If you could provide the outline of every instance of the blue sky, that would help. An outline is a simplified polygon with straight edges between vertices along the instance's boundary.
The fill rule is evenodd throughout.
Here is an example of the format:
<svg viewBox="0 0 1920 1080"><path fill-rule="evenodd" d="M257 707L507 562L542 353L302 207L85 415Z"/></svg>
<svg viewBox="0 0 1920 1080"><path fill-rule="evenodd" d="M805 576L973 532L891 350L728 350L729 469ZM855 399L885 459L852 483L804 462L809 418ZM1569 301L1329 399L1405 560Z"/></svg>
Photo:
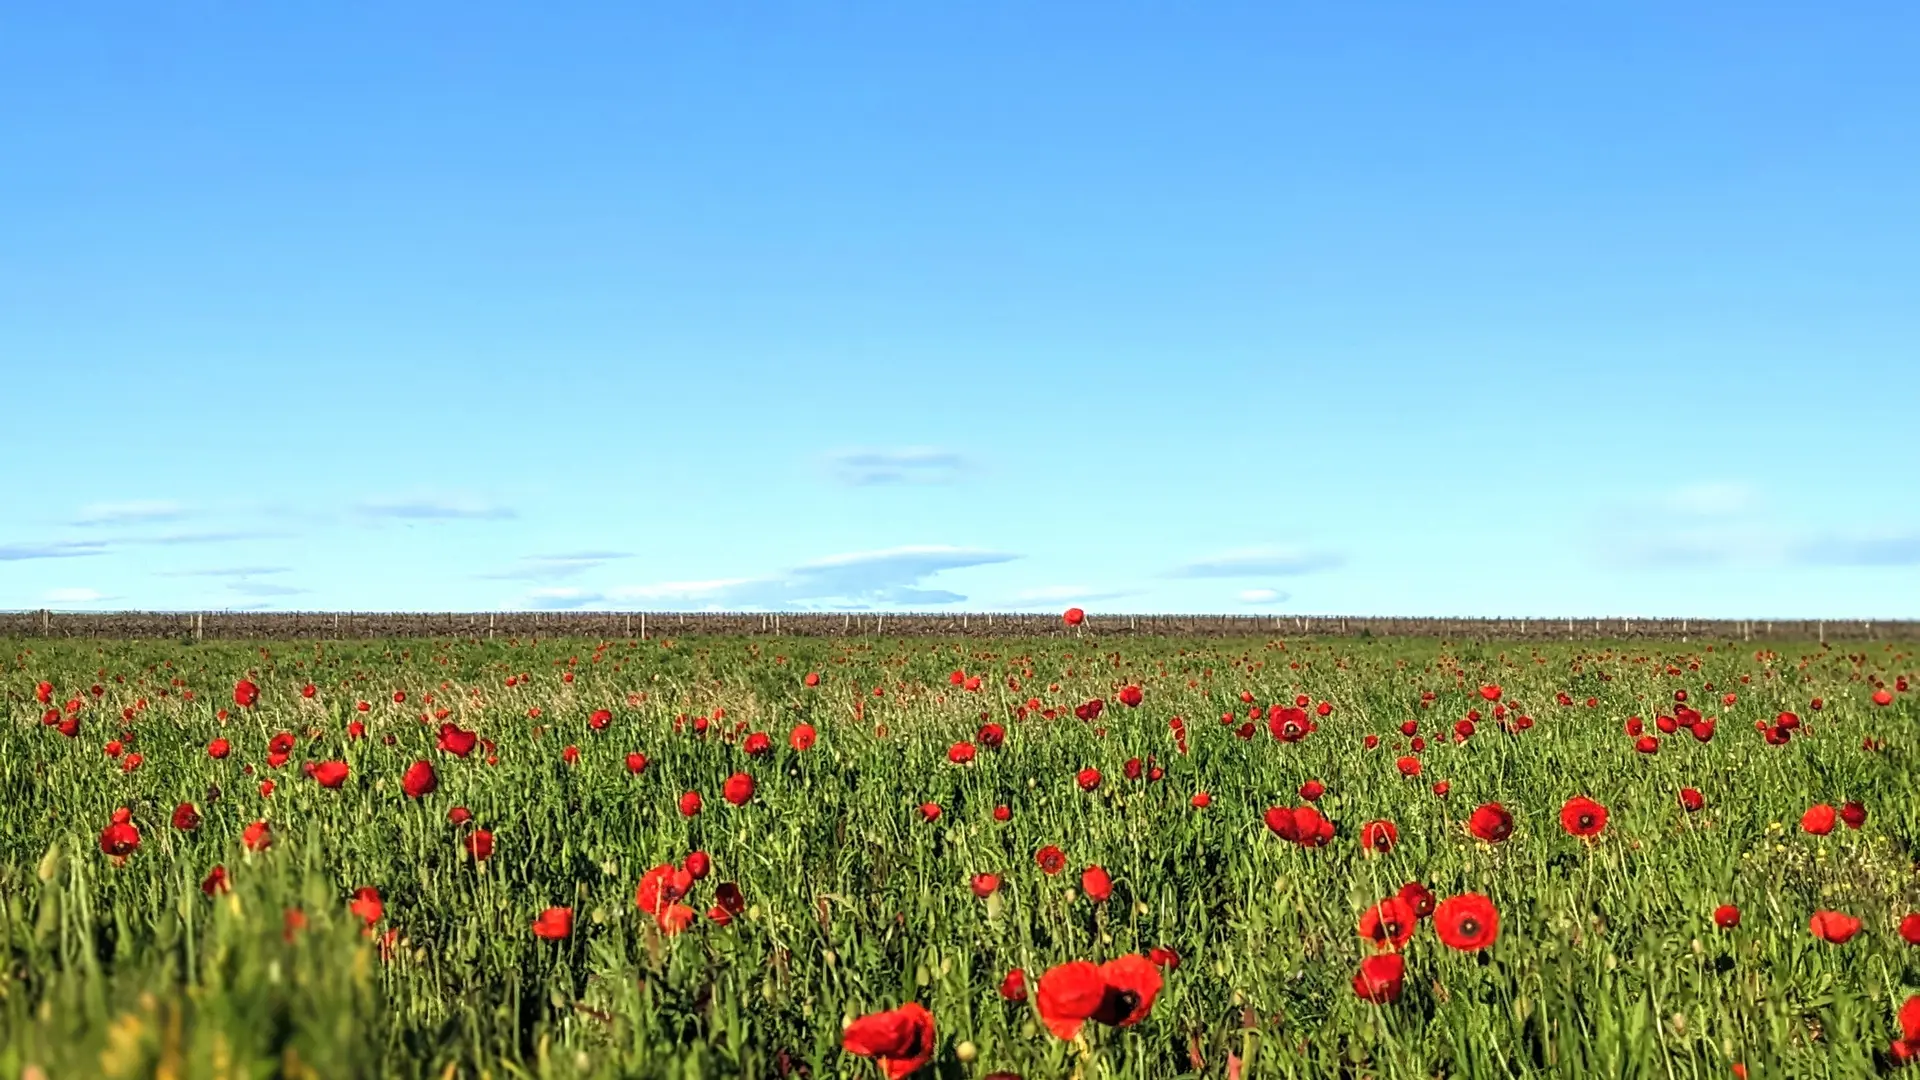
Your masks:
<svg viewBox="0 0 1920 1080"><path fill-rule="evenodd" d="M1477 615L1920 616L1920 46L1915 4L1168 4L248 5L190 3L142 6L16 5L0 14L0 472L0 608L490 609L542 607L995 609Z"/></svg>

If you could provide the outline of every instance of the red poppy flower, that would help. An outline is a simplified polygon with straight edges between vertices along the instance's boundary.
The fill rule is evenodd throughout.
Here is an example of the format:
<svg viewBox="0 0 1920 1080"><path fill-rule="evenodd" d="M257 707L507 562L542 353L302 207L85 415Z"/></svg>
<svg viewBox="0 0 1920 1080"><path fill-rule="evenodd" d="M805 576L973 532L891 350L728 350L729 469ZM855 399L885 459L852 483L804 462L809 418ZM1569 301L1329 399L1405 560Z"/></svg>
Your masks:
<svg viewBox="0 0 1920 1080"><path fill-rule="evenodd" d="M843 1049L848 1053L877 1060L890 1080L898 1080L920 1069L930 1061L937 1044L933 1017L922 1005L909 1001L897 1009L866 1015L855 1020L843 1033Z"/></svg>
<svg viewBox="0 0 1920 1080"><path fill-rule="evenodd" d="M1404 960L1399 953L1389 952L1368 957L1363 960L1352 984L1355 995L1362 1000L1377 1004L1389 1004L1398 1000L1403 992Z"/></svg>
<svg viewBox="0 0 1920 1080"><path fill-rule="evenodd" d="M1804 813L1800 823L1802 830L1813 835L1828 835L1835 825L1837 816L1835 810L1828 804L1815 804Z"/></svg>
<svg viewBox="0 0 1920 1080"><path fill-rule="evenodd" d="M1088 767L1081 769L1077 775L1077 783L1082 790L1091 791L1097 788L1101 781L1101 774L1097 768Z"/></svg>
<svg viewBox="0 0 1920 1080"><path fill-rule="evenodd" d="M1164 946L1157 946L1149 950L1147 956L1152 963L1163 970L1170 972L1178 969L1180 965L1180 957L1172 948Z"/></svg>
<svg viewBox="0 0 1920 1080"><path fill-rule="evenodd" d="M1300 786L1298 793L1300 797L1309 802L1316 802L1324 795L1325 789L1323 783L1311 779Z"/></svg>
<svg viewBox="0 0 1920 1080"><path fill-rule="evenodd" d="M1436 900L1432 892L1420 882L1409 882L1402 887L1397 895L1401 900L1407 904L1418 918L1424 919L1432 915L1435 909Z"/></svg>
<svg viewBox="0 0 1920 1080"><path fill-rule="evenodd" d="M1048 875L1056 875L1064 869L1065 863L1065 854L1058 846L1048 845L1036 851L1035 859L1038 866Z"/></svg>
<svg viewBox="0 0 1920 1080"><path fill-rule="evenodd" d="M971 890L976 897L983 899L990 896L999 889L1001 883L997 875L983 872L975 874L970 879Z"/></svg>
<svg viewBox="0 0 1920 1080"><path fill-rule="evenodd" d="M1866 810L1862 804L1856 801L1849 801L1843 805L1840 811L1840 817L1842 821L1849 829L1858 830L1863 826L1867 816Z"/></svg>
<svg viewBox="0 0 1920 1080"><path fill-rule="evenodd" d="M656 924L664 934L671 936L683 932L692 926L698 915L694 909L684 904L674 903L669 905L657 916Z"/></svg>
<svg viewBox="0 0 1920 1080"><path fill-rule="evenodd" d="M361 919L369 930L383 917L384 909L383 902L377 889L370 887L362 887L356 891L354 900L349 905L350 912Z"/></svg>
<svg viewBox="0 0 1920 1080"><path fill-rule="evenodd" d="M415 761L406 771L402 780L402 788L407 797L420 798L437 790L437 777L430 762L423 760Z"/></svg>
<svg viewBox="0 0 1920 1080"><path fill-rule="evenodd" d="M537 937L547 940L561 940L570 936L573 922L573 912L571 907L548 907L532 922L532 931Z"/></svg>
<svg viewBox="0 0 1920 1080"><path fill-rule="evenodd" d="M963 765L971 763L975 759L976 751L973 744L965 741L953 743L948 752L948 758L951 763Z"/></svg>
<svg viewBox="0 0 1920 1080"><path fill-rule="evenodd" d="M1129 708L1139 707L1143 700L1143 691L1139 686L1130 684L1122 688L1118 696L1120 701Z"/></svg>
<svg viewBox="0 0 1920 1080"><path fill-rule="evenodd" d="M1104 903L1110 898L1112 889L1111 881L1106 871L1097 864L1084 869L1081 881L1081 889L1094 903Z"/></svg>
<svg viewBox="0 0 1920 1080"><path fill-rule="evenodd" d="M660 864L648 870L639 881L635 893L636 906L657 918L672 903L686 894L692 887L694 879L691 873L682 868L677 868L670 864Z"/></svg>
<svg viewBox="0 0 1920 1080"><path fill-rule="evenodd" d="M688 791L681 796L678 803L678 808L681 815L690 818L699 814L702 806L701 796L695 791Z"/></svg>
<svg viewBox="0 0 1920 1080"><path fill-rule="evenodd" d="M1391 821L1370 821L1362 825L1360 836L1363 849L1371 852L1384 853L1390 852L1398 837L1397 828Z"/></svg>
<svg viewBox="0 0 1920 1080"><path fill-rule="evenodd" d="M137 827L131 823L130 817L122 810L116 812L112 821L101 833L99 843L102 852L116 859L124 859L138 848L141 840Z"/></svg>
<svg viewBox="0 0 1920 1080"><path fill-rule="evenodd" d="M649 762L645 754L637 752L629 752L625 758L625 768L632 774L638 774L644 770Z"/></svg>
<svg viewBox="0 0 1920 1080"><path fill-rule="evenodd" d="M789 737L789 746L796 751L803 752L811 748L815 743L817 735L813 725L803 723L795 726L791 731Z"/></svg>
<svg viewBox="0 0 1920 1080"><path fill-rule="evenodd" d="M1836 911L1822 909L1811 917L1809 925L1814 936L1824 941L1835 944L1843 944L1857 934L1861 928L1861 920Z"/></svg>
<svg viewBox="0 0 1920 1080"><path fill-rule="evenodd" d="M1196 809L1204 809L1210 806L1211 802L1211 797L1208 792L1202 791L1194 794L1189 800L1192 807Z"/></svg>
<svg viewBox="0 0 1920 1080"><path fill-rule="evenodd" d="M270 826L265 821L256 821L245 828L242 835L243 843L248 849L257 852L263 852L271 846L272 836Z"/></svg>
<svg viewBox="0 0 1920 1080"><path fill-rule="evenodd" d="M1607 821L1608 812L1605 806L1585 796L1575 796L1567 801L1561 809L1560 818L1563 829L1570 835L1582 838L1595 837L1603 831Z"/></svg>
<svg viewBox="0 0 1920 1080"><path fill-rule="evenodd" d="M208 896L225 893L231 891L227 873L223 865L215 865L200 885L201 891Z"/></svg>
<svg viewBox="0 0 1920 1080"><path fill-rule="evenodd" d="M1063 620L1067 626L1079 626L1085 621L1085 611L1078 607L1072 607L1063 612Z"/></svg>
<svg viewBox="0 0 1920 1080"><path fill-rule="evenodd" d="M349 765L343 760L330 760L317 763L312 767L310 775L324 788L337 789L344 783L349 774Z"/></svg>
<svg viewBox="0 0 1920 1080"><path fill-rule="evenodd" d="M817 687L820 683L821 677L818 672L808 672L805 676L803 680L804 685L808 687Z"/></svg>
<svg viewBox="0 0 1920 1080"><path fill-rule="evenodd" d="M1513 817L1500 803L1487 803L1475 809L1468 821L1468 830L1477 838L1490 843L1502 842L1510 836L1513 828Z"/></svg>
<svg viewBox="0 0 1920 1080"><path fill-rule="evenodd" d="M755 789L755 779L748 773L735 773L726 780L723 786L723 798L734 806L742 806L752 799Z"/></svg>
<svg viewBox="0 0 1920 1080"><path fill-rule="evenodd" d="M1369 908L1362 914L1357 929L1359 936L1373 944L1377 949L1396 950L1404 946L1418 926L1419 917L1411 906L1398 895L1383 900Z"/></svg>
<svg viewBox="0 0 1920 1080"><path fill-rule="evenodd" d="M463 839L463 845L476 861L484 861L492 855L494 845L493 834L487 829L477 829L472 833Z"/></svg>
<svg viewBox="0 0 1920 1080"><path fill-rule="evenodd" d="M1714 923L1722 929L1732 929L1738 926L1741 920L1741 911L1736 905L1726 904L1716 908L1713 914Z"/></svg>
<svg viewBox="0 0 1920 1080"><path fill-rule="evenodd" d="M992 813L993 818L997 821L1002 822L1008 821L1011 815L1010 808L1004 804L996 805Z"/></svg>
<svg viewBox="0 0 1920 1080"><path fill-rule="evenodd" d="M1704 806L1704 797L1698 790L1690 787L1681 789L1679 796L1679 800L1683 810L1689 813L1699 812Z"/></svg>
<svg viewBox="0 0 1920 1080"><path fill-rule="evenodd" d="M1117 958L1097 967L1089 961L1072 961L1045 972L1038 984L1036 1007L1049 1031L1062 1040L1073 1039L1088 1018L1112 1026L1130 1026L1146 1016L1163 983L1162 976L1150 960L1135 954Z"/></svg>
<svg viewBox="0 0 1920 1080"><path fill-rule="evenodd" d="M1898 927L1899 934L1910 945L1920 946L1920 913L1910 913L1902 918Z"/></svg>
<svg viewBox="0 0 1920 1080"><path fill-rule="evenodd" d="M1396 767L1401 776L1410 778L1419 776L1422 770L1422 764L1419 758L1411 756L1401 756L1396 761Z"/></svg>
<svg viewBox="0 0 1920 1080"><path fill-rule="evenodd" d="M1883 687L1872 693L1871 699L1874 705L1884 707L1892 704L1893 697L1892 693Z"/></svg>
<svg viewBox="0 0 1920 1080"><path fill-rule="evenodd" d="M1016 968L1008 972L999 985L998 992L1003 999L1012 1002L1021 1002L1027 1000L1027 982L1024 970Z"/></svg>
<svg viewBox="0 0 1920 1080"><path fill-rule="evenodd" d="M244 707L252 707L257 703L260 693L258 686L247 679L243 678L236 683L233 693L233 699L236 705Z"/></svg>
<svg viewBox="0 0 1920 1080"><path fill-rule="evenodd" d="M925 822L930 823L937 820L942 815L942 809L937 802L928 801L919 805L919 812Z"/></svg>
<svg viewBox="0 0 1920 1080"><path fill-rule="evenodd" d="M1491 945L1498 937L1498 912L1490 900L1483 895L1470 893L1450 897L1437 905L1433 916L1436 933L1448 947L1464 951L1477 951Z"/></svg>

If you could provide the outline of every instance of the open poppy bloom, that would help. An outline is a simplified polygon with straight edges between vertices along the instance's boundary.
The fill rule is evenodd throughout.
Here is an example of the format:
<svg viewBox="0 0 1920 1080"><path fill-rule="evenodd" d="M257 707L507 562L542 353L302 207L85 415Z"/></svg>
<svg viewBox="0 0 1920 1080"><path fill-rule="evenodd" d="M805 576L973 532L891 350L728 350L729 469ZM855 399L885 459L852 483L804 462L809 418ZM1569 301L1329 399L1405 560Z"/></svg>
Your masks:
<svg viewBox="0 0 1920 1080"><path fill-rule="evenodd" d="M1405 945L1417 927L1419 918L1412 906L1399 895L1383 900L1366 910L1358 923L1358 934L1380 950L1397 950Z"/></svg>
<svg viewBox="0 0 1920 1080"><path fill-rule="evenodd" d="M1605 806L1585 796L1575 796L1567 801L1561 809L1560 818L1563 829L1570 835L1584 839L1597 836L1605 829L1608 813Z"/></svg>
<svg viewBox="0 0 1920 1080"><path fill-rule="evenodd" d="M1364 850L1384 854L1391 851L1398 838L1397 828L1391 821L1372 821L1364 824L1361 829L1361 843Z"/></svg>
<svg viewBox="0 0 1920 1080"><path fill-rule="evenodd" d="M546 940L561 940L570 936L573 919L573 913L570 907L556 907L547 908L533 921L532 930L536 936Z"/></svg>
<svg viewBox="0 0 1920 1080"><path fill-rule="evenodd" d="M1468 821L1468 831L1477 838L1490 843L1502 842L1510 836L1513 828L1513 815L1498 803L1487 803L1475 809Z"/></svg>
<svg viewBox="0 0 1920 1080"><path fill-rule="evenodd" d="M1498 938L1498 911L1485 895L1468 893L1451 897L1439 903L1434 912L1434 927L1443 943L1454 949L1464 951L1477 951L1491 945Z"/></svg>
<svg viewBox="0 0 1920 1080"><path fill-rule="evenodd" d="M1836 911L1822 909L1814 913L1810 920L1810 929L1815 937L1832 944L1844 944L1858 933L1862 925L1861 920Z"/></svg>
<svg viewBox="0 0 1920 1080"><path fill-rule="evenodd" d="M1404 959L1400 954L1391 952L1371 956L1363 960L1352 982L1354 993L1362 1000L1378 1004L1388 1004L1398 1000L1403 991Z"/></svg>
<svg viewBox="0 0 1920 1080"><path fill-rule="evenodd" d="M1154 962L1140 955L1126 955L1097 966L1088 961L1073 961L1048 970L1039 980L1036 1005L1048 1030L1060 1039L1071 1040L1077 1036L1088 1019L1116 1027L1132 1026L1147 1015L1164 982Z"/></svg>
<svg viewBox="0 0 1920 1080"><path fill-rule="evenodd" d="M920 1069L930 1061L937 1043L933 1016L919 1003L909 1002L896 1009L870 1014L856 1019L843 1033L843 1049L848 1053L876 1060L890 1080L898 1080Z"/></svg>

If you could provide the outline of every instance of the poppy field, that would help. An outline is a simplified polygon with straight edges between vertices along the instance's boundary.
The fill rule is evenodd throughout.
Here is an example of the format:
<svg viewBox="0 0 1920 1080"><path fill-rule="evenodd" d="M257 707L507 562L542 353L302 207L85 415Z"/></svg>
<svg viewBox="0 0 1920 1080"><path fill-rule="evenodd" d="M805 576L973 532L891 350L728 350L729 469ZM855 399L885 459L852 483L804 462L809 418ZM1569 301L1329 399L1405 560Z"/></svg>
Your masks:
<svg viewBox="0 0 1920 1080"><path fill-rule="evenodd" d="M1914 779L1920 676L1904 645L1728 641L1521 643L1287 638L1114 640L1068 624L1055 634L1018 638L439 639L264 644L13 640L4 654L0 827L0 1077L981 1077L1847 1077L1897 1074L1920 1049L1920 807Z"/></svg>

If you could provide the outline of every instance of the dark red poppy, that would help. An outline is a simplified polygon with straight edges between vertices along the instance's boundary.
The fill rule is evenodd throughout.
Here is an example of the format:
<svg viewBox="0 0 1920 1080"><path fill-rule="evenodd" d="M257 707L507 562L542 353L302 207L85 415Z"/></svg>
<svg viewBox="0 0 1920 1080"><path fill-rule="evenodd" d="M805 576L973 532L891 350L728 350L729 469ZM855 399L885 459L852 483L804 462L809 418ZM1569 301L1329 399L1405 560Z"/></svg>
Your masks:
<svg viewBox="0 0 1920 1080"><path fill-rule="evenodd" d="M201 891L208 896L225 893L231 891L227 873L223 865L215 865L200 885Z"/></svg>
<svg viewBox="0 0 1920 1080"><path fill-rule="evenodd" d="M1434 894L1420 882L1409 882L1400 889L1398 897L1410 907L1418 918L1425 919L1432 915L1435 909L1436 900Z"/></svg>
<svg viewBox="0 0 1920 1080"><path fill-rule="evenodd" d="M1575 796L1567 801L1561 809L1560 818L1563 829L1570 835L1581 838L1591 838L1597 836L1604 830L1609 814L1605 806L1585 796Z"/></svg>
<svg viewBox="0 0 1920 1080"><path fill-rule="evenodd" d="M556 906L547 908L536 917L532 924L532 931L535 936L547 940L562 940L570 936L573 922L573 910L569 907Z"/></svg>
<svg viewBox="0 0 1920 1080"><path fill-rule="evenodd" d="M1822 909L1815 912L1809 921L1810 929L1815 937L1832 944L1844 944L1857 934L1861 928L1861 920L1836 911Z"/></svg>
<svg viewBox="0 0 1920 1080"><path fill-rule="evenodd" d="M877 1060L890 1080L898 1080L920 1069L930 1061L938 1042L932 1015L919 1003L909 1002L896 1009L862 1016L849 1025L843 1034L843 1049L848 1053Z"/></svg>
<svg viewBox="0 0 1920 1080"><path fill-rule="evenodd" d="M198 829L201 823L201 818L193 804L188 802L178 804L172 814L171 823L173 828L183 831L190 831Z"/></svg>
<svg viewBox="0 0 1920 1080"><path fill-rule="evenodd" d="M1097 864L1084 869L1081 880L1081 888L1090 900L1096 903L1104 903L1110 898L1112 890L1111 881L1106 871Z"/></svg>
<svg viewBox="0 0 1920 1080"><path fill-rule="evenodd" d="M1396 950L1404 946L1418 926L1419 918L1414 909L1401 897L1395 896L1383 900L1364 911L1357 925L1358 935L1379 949Z"/></svg>
<svg viewBox="0 0 1920 1080"><path fill-rule="evenodd" d="M1814 835L1828 835L1836 823L1837 815L1833 807L1826 804L1816 804L1805 811L1800 823L1801 830Z"/></svg>
<svg viewBox="0 0 1920 1080"><path fill-rule="evenodd" d="M1865 807L1857 801L1849 801L1843 805L1840 811L1840 817L1842 821L1849 829L1858 830L1864 825L1867 815Z"/></svg>
<svg viewBox="0 0 1920 1080"><path fill-rule="evenodd" d="M1143 702L1143 691L1139 686L1130 684L1122 688L1118 696L1122 704L1130 708L1138 707Z"/></svg>
<svg viewBox="0 0 1920 1080"><path fill-rule="evenodd" d="M1008 972L998 987L998 992L1003 999L1012 1002L1024 1002L1027 997L1027 982L1024 970L1016 968Z"/></svg>
<svg viewBox="0 0 1920 1080"><path fill-rule="evenodd" d="M1368 957L1363 960L1352 982L1355 995L1362 1000L1377 1004L1389 1004L1398 1000L1403 993L1404 959L1398 952L1389 952Z"/></svg>
<svg viewBox="0 0 1920 1080"><path fill-rule="evenodd" d="M1035 859L1038 866L1048 875L1056 875L1064 869L1065 863L1065 854L1058 846L1048 845L1036 851Z"/></svg>
<svg viewBox="0 0 1920 1080"><path fill-rule="evenodd" d="M350 913L360 918L369 930L384 916L384 905L378 890L372 887L362 887L356 890L355 896L349 907Z"/></svg>
<svg viewBox="0 0 1920 1080"><path fill-rule="evenodd" d="M1724 904L1716 908L1713 914L1713 920L1720 929L1732 929L1738 926L1741 920L1741 911L1737 906L1730 904Z"/></svg>
<svg viewBox="0 0 1920 1080"><path fill-rule="evenodd" d="M743 772L731 775L723 784L723 798L732 805L743 806L752 799L755 791L755 779L749 774Z"/></svg>
<svg viewBox="0 0 1920 1080"><path fill-rule="evenodd" d="M1468 821L1468 830L1477 838L1490 843L1502 842L1510 836L1513 828L1513 816L1498 802L1484 804L1474 810Z"/></svg>
<svg viewBox="0 0 1920 1080"><path fill-rule="evenodd" d="M1316 802L1324 795L1325 789L1323 784L1317 780L1311 779L1300 786L1298 793L1300 797L1309 802Z"/></svg>
<svg viewBox="0 0 1920 1080"><path fill-rule="evenodd" d="M99 846L102 852L118 860L123 860L137 849L141 841L137 827L132 824L129 814L124 809L116 811L111 823L100 833Z"/></svg>
<svg viewBox="0 0 1920 1080"><path fill-rule="evenodd" d="M423 760L417 760L407 769L402 778L402 790L410 798L421 798L437 790L437 776L430 762Z"/></svg>
<svg viewBox="0 0 1920 1080"><path fill-rule="evenodd" d="M1679 796L1679 802L1684 811L1691 813L1697 812L1704 807L1704 796L1696 789L1689 787L1681 789Z"/></svg>
<svg viewBox="0 0 1920 1080"><path fill-rule="evenodd" d="M681 796L678 803L679 813L684 817L690 818L699 814L702 807L702 800L700 795L693 791L688 791Z"/></svg>
<svg viewBox="0 0 1920 1080"><path fill-rule="evenodd" d="M1397 842L1398 836L1397 828L1392 822L1381 820L1368 822L1362 825L1360 833L1361 844L1364 850L1383 854L1389 852Z"/></svg>
<svg viewBox="0 0 1920 1080"><path fill-rule="evenodd" d="M1435 909L1433 919L1435 930L1444 944L1453 949L1464 951L1477 951L1490 945L1498 938L1498 911L1485 895L1469 893L1454 896L1440 902Z"/></svg>

